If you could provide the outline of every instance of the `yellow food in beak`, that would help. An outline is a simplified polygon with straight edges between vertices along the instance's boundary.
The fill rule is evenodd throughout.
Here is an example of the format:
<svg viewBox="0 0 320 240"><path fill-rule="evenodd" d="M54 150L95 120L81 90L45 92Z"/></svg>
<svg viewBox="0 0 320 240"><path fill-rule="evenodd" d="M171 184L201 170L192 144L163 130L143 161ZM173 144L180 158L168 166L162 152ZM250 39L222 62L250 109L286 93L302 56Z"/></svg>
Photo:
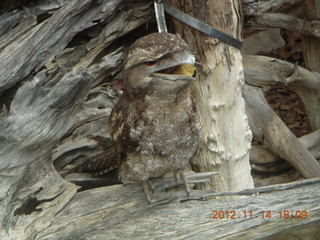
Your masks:
<svg viewBox="0 0 320 240"><path fill-rule="evenodd" d="M178 75L182 75L192 77L196 74L196 68L190 64L182 64L178 66L174 69L174 70L172 74Z"/></svg>

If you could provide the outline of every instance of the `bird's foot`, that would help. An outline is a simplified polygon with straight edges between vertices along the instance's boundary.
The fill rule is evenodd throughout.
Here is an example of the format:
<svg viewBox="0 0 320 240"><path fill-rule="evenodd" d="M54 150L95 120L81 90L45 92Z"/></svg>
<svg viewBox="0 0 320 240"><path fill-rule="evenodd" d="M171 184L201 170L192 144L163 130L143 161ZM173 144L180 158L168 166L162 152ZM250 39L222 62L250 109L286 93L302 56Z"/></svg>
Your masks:
<svg viewBox="0 0 320 240"><path fill-rule="evenodd" d="M143 186L144 192L149 203L151 203L152 202L151 198L151 194L153 191L154 187L154 183L149 180L146 180L142 182Z"/></svg>
<svg viewBox="0 0 320 240"><path fill-rule="evenodd" d="M187 196L190 196L190 187L188 181L188 179L185 173L182 169L178 169L180 170L175 171L175 173L174 173L177 183L179 182L179 178L180 176L184 184L186 192L187 192Z"/></svg>
<svg viewBox="0 0 320 240"><path fill-rule="evenodd" d="M155 182L155 187L153 195L153 200L149 203L153 206L161 205L166 204L170 202L182 202L192 200L203 199L215 192L212 190L192 190L193 184L205 183L209 181L214 176L219 174L216 172L204 172L200 173L190 172L183 172L184 177L180 175L182 174L177 172L174 177L165 178L159 179ZM186 191L189 191L187 197L184 191L167 191L168 189L172 189L180 186L183 185L186 187ZM191 190L187 189L185 182L183 179L187 180L188 187L191 188Z"/></svg>

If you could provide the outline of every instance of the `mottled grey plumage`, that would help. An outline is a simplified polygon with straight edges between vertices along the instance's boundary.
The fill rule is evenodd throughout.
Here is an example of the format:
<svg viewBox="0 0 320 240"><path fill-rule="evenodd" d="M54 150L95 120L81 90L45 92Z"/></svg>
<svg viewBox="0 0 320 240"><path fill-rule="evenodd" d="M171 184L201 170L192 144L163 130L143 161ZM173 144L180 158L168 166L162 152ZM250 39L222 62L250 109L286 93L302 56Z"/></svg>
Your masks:
<svg viewBox="0 0 320 240"><path fill-rule="evenodd" d="M161 177L167 172L172 171L180 174L188 185L182 171L198 148L200 130L201 126L199 113L189 87L190 80L194 80L194 56L189 52L186 44L180 36L167 33L154 33L137 40L130 48L124 67L123 76L125 87L123 95L112 111L110 119L110 131L114 143L117 161L119 165L119 175L123 183L138 182L143 182L148 200L150 201L149 191L147 185L149 179Z"/></svg>

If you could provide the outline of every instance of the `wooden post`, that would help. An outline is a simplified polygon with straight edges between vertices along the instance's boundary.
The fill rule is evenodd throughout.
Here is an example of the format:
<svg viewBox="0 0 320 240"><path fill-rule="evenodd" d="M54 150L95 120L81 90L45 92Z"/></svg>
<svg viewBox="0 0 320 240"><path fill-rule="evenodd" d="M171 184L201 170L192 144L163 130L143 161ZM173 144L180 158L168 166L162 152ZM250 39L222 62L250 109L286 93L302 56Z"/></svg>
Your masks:
<svg viewBox="0 0 320 240"><path fill-rule="evenodd" d="M245 188L251 188L253 184L250 172L249 155L250 144L252 135L247 122L244 101L242 97L242 88L244 83L243 74L242 58L239 49L234 48L200 32L176 20L173 20L175 31L181 35L195 51L196 59L199 63L199 80L195 85L195 93L203 118L203 125L202 140L198 155L193 162L194 168L199 171L219 171L221 175L211 182L211 187L218 191L239 190ZM170 0L170 4L179 9L205 23L238 39L242 39L242 19L240 5L240 1L236 0L228 1L221 0L215 1L210 1L188 0L178 1Z"/></svg>

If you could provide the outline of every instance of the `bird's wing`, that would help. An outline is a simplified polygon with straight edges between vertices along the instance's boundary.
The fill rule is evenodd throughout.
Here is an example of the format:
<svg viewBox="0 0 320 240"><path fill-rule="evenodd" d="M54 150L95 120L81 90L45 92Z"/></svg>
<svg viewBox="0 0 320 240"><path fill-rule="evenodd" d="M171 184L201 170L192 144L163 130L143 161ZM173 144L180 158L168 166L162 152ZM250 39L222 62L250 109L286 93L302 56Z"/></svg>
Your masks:
<svg viewBox="0 0 320 240"><path fill-rule="evenodd" d="M95 175L100 175L104 173L108 172L116 168L117 168L117 163L113 146L111 139L98 136L92 136L88 136L88 138L95 140L98 144L100 146L105 150L95 155L91 156L87 158L78 158L69 164L68 171L67 169L66 174L85 172L91 173Z"/></svg>
<svg viewBox="0 0 320 240"><path fill-rule="evenodd" d="M90 172L99 175L110 171L116 168L118 168L125 159L127 153L134 150L133 147L134 146L133 141L130 137L130 132L131 128L128 120L129 108L129 103L125 97L119 100L119 101L113 109L110 116L109 123L109 127L111 139L103 139L97 136L88 136L92 139L98 142L98 143L104 150L104 151L93 156L92 156L81 163L72 168L68 173L79 172Z"/></svg>
<svg viewBox="0 0 320 240"><path fill-rule="evenodd" d="M127 106L124 105L119 102L113 109L110 116L109 125L110 133L112 138L114 142L117 142L121 140L124 136L123 136L125 133L128 127L126 121L127 123L127 113L128 111Z"/></svg>
<svg viewBox="0 0 320 240"><path fill-rule="evenodd" d="M117 104L112 110L109 122L109 126L111 137L114 142L115 151L117 155L118 163L121 164L125 159L128 153L136 151L136 149L139 145L139 143L142 132L139 131L139 119L134 119L140 115L139 109L143 108L135 108L133 104L124 96L123 96Z"/></svg>

